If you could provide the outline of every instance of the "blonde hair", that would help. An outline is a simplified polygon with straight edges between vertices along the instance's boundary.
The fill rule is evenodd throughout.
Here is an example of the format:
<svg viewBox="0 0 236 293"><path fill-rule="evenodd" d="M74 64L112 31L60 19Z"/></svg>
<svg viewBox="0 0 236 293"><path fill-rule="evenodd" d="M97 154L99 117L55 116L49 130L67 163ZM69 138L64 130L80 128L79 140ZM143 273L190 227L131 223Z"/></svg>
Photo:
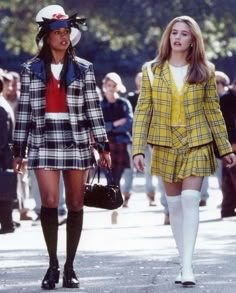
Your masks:
<svg viewBox="0 0 236 293"><path fill-rule="evenodd" d="M194 83L198 83L205 82L209 79L210 75L210 67L206 57L202 35L200 28L196 21L192 18L188 16L180 16L173 19L167 26L163 34L161 39L159 48L159 52L156 58L158 65L163 65L167 61L168 61L171 55L170 34L171 36L172 29L175 23L179 22L183 22L187 24L190 30L192 37L192 43L189 49L186 59L189 65L188 73L187 74L186 81L191 84Z"/></svg>

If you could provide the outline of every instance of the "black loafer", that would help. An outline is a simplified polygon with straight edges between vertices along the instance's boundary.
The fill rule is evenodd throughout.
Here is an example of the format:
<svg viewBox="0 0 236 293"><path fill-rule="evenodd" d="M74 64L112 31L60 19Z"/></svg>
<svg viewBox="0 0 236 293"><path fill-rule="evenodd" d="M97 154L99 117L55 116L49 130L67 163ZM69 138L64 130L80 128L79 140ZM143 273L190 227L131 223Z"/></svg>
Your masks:
<svg viewBox="0 0 236 293"><path fill-rule="evenodd" d="M15 231L14 227L11 227L7 228L1 228L0 230L0 234L14 233L13 232Z"/></svg>
<svg viewBox="0 0 236 293"><path fill-rule="evenodd" d="M41 288L47 290L51 290L55 288L55 284L59 282L59 279L60 271L59 267L49 267L47 271L46 275L45 275L41 285Z"/></svg>
<svg viewBox="0 0 236 293"><path fill-rule="evenodd" d="M231 217L235 217L236 216L236 212L233 210L231 211L221 211L221 217L224 218Z"/></svg>
<svg viewBox="0 0 236 293"><path fill-rule="evenodd" d="M68 288L79 288L79 281L73 269L66 269L63 274L63 287Z"/></svg>

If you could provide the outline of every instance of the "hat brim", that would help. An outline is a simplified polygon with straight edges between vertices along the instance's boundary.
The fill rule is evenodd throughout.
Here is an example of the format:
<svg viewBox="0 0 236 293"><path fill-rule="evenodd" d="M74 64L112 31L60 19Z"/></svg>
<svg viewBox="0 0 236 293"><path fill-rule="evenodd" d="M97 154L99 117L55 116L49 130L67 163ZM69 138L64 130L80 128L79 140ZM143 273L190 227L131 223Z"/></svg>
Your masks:
<svg viewBox="0 0 236 293"><path fill-rule="evenodd" d="M124 83L118 85L118 91L121 93L126 93L126 87L122 84Z"/></svg>
<svg viewBox="0 0 236 293"><path fill-rule="evenodd" d="M70 40L73 47L76 45L77 45L81 38L81 32L77 29L72 27L71 29Z"/></svg>

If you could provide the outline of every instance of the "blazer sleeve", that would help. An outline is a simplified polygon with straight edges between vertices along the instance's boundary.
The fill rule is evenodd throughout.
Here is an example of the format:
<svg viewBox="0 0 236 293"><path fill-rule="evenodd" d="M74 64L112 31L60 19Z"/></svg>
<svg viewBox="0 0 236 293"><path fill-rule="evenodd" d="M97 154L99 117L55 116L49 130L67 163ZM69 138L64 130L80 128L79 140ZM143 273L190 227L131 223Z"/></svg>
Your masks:
<svg viewBox="0 0 236 293"><path fill-rule="evenodd" d="M93 66L91 63L85 73L85 84L84 88L85 104L85 109L87 120L88 118L89 125L91 129L91 133L93 137L95 142L103 142L107 141L107 136L104 121L101 105L99 98L99 96L96 89L96 82L94 73Z"/></svg>
<svg viewBox="0 0 236 293"><path fill-rule="evenodd" d="M132 153L134 157L137 154L145 154L145 148L147 144L147 140L149 129L150 124L152 116L153 107L152 102L152 88L148 77L146 64L142 69L142 84L136 108L135 109L133 124L132 133Z"/></svg>
<svg viewBox="0 0 236 293"><path fill-rule="evenodd" d="M28 69L26 63L23 67L21 75L21 93L18 105L18 107L16 115L16 122L14 134L13 145L14 156L16 157L20 157L24 158L25 157L28 135L31 124L31 115L30 92L30 82L31 84L30 73Z"/></svg>

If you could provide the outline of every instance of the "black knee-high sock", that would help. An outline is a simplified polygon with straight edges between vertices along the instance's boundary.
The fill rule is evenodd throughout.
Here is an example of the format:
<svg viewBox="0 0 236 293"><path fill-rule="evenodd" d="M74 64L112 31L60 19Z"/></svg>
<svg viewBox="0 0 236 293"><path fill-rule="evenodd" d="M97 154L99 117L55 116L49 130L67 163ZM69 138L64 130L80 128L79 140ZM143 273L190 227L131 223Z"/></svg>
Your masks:
<svg viewBox="0 0 236 293"><path fill-rule="evenodd" d="M13 229L14 224L13 226L12 209L12 202L10 201L8 202L7 200L6 202L2 201L1 203L0 201L0 218L1 228L4 229Z"/></svg>
<svg viewBox="0 0 236 293"><path fill-rule="evenodd" d="M67 255L65 265L65 270L68 269L73 268L73 264L75 256L79 242L82 230L83 222L83 209L79 210L81 211L68 211L67 222L66 230L67 232L67 247L66 252L67 250Z"/></svg>
<svg viewBox="0 0 236 293"><path fill-rule="evenodd" d="M51 208L41 207L40 220L41 218L41 224L45 240L49 256L49 265L58 267L57 250L58 228L58 212L57 208Z"/></svg>

